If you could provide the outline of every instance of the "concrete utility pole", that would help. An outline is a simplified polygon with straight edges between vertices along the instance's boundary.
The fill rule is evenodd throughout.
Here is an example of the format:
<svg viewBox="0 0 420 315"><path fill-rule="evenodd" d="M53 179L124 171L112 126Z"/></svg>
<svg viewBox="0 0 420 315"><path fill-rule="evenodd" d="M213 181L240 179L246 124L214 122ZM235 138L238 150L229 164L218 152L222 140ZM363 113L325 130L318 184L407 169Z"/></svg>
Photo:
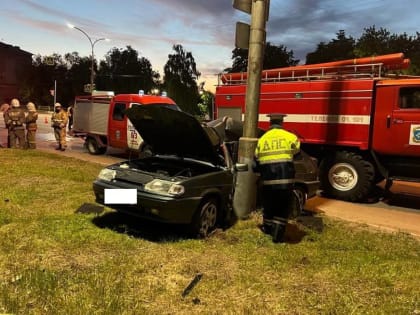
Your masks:
<svg viewBox="0 0 420 315"><path fill-rule="evenodd" d="M269 4L269 0L252 0L251 15L251 21L249 41L248 68L245 113L243 136L239 141L238 162L248 164L248 172L238 172L234 198L233 202L236 215L240 218L246 218L256 207L256 177L252 170L252 166L256 145L258 140L257 136L260 93L260 85L262 68L266 38L266 23Z"/></svg>

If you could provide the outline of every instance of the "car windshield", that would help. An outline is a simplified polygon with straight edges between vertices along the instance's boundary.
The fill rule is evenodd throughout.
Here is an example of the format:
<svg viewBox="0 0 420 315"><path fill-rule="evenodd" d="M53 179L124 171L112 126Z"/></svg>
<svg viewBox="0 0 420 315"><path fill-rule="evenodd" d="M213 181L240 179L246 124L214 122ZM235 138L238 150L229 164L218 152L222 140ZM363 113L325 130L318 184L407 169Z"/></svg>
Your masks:
<svg viewBox="0 0 420 315"><path fill-rule="evenodd" d="M163 107L178 111L182 111L181 110L176 104L160 103L144 104L133 103L132 105L135 106L148 106L159 107Z"/></svg>

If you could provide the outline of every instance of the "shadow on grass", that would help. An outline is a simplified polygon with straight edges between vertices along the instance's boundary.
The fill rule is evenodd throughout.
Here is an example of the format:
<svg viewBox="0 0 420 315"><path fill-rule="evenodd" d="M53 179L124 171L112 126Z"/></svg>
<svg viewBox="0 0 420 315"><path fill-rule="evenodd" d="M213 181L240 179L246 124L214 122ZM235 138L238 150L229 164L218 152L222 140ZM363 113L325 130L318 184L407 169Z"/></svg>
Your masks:
<svg viewBox="0 0 420 315"><path fill-rule="evenodd" d="M172 242L191 237L187 234L187 227L182 225L166 224L140 218L117 212L111 212L101 215L104 211L104 207L96 204L84 203L74 213L87 214L96 214L97 216L91 220L98 228L109 229L118 233L126 234L133 237L140 238L155 242Z"/></svg>
<svg viewBox="0 0 420 315"><path fill-rule="evenodd" d="M92 221L96 226L114 231L119 233L126 234L133 237L145 239L154 242L174 242L185 239L192 238L188 235L186 226L171 224L167 224L144 219L117 212L111 212L94 218Z"/></svg>
<svg viewBox="0 0 420 315"><path fill-rule="evenodd" d="M323 231L324 227L323 219L316 214L312 212L304 211L303 214L295 219L295 222L289 222L286 228L285 237L285 243L296 244L301 242L303 238L311 232L321 233Z"/></svg>
<svg viewBox="0 0 420 315"><path fill-rule="evenodd" d="M104 207L94 204L85 203L78 208L74 213L89 214L96 214L97 216L92 219L93 223L100 228L107 229L120 233L154 242L176 242L182 240L194 238L188 232L188 225L166 224L145 219L118 212L110 212L103 214ZM311 231L321 233L324 227L322 218L311 212L305 211L302 215L296 218L293 222L289 222L286 228L285 239L285 243L295 244L301 242L303 238ZM218 237L223 229L219 228L209 235L209 237ZM231 227L235 223L231 221L231 224L225 228Z"/></svg>

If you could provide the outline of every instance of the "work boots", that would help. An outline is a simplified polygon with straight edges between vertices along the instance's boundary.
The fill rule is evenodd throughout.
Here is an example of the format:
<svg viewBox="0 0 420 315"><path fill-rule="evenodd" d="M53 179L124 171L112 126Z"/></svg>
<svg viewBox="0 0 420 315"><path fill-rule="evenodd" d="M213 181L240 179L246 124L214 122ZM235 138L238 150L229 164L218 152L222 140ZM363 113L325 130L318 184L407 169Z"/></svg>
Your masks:
<svg viewBox="0 0 420 315"><path fill-rule="evenodd" d="M260 230L265 234L271 235L272 233L272 220L270 219L265 219L264 217L263 222L264 223L260 226Z"/></svg>
<svg viewBox="0 0 420 315"><path fill-rule="evenodd" d="M272 222L272 231L271 229L272 240L275 244L276 243L284 242L284 237L286 229L287 221L286 219L275 217Z"/></svg>
<svg viewBox="0 0 420 315"><path fill-rule="evenodd" d="M58 146L58 147L55 148L55 150L65 151L66 147L61 145L60 143Z"/></svg>

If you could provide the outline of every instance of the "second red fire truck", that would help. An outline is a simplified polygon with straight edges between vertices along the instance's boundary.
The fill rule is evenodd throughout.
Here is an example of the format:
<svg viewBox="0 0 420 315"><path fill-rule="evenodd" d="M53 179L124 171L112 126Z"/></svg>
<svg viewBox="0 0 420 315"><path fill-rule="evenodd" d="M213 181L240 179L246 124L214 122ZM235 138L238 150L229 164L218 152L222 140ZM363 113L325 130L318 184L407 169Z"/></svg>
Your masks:
<svg viewBox="0 0 420 315"><path fill-rule="evenodd" d="M341 61L320 64L267 70L262 72L261 90L259 108L259 126L266 129L268 125L268 113L286 113L284 127L299 136L304 150L318 159L321 185L326 194L335 198L351 201L362 201L369 195L376 183L387 178L387 188L391 185L393 180L420 181L420 77L412 77L394 73L396 71L407 68L410 62L401 53ZM245 110L246 82L246 73L227 73L220 75L220 83L216 89L215 105L218 117L228 116L243 121Z"/></svg>
<svg viewBox="0 0 420 315"><path fill-rule="evenodd" d="M126 150L143 151L145 147L143 140L130 121L125 114L125 110L133 106L152 106L169 107L176 110L180 110L174 101L165 95L147 95L142 91L137 94L119 94L114 96L113 92L98 92L91 96L80 96L76 97L74 107L74 113L73 132L74 134L85 138L85 145L90 154L104 154L109 146L115 148Z"/></svg>

